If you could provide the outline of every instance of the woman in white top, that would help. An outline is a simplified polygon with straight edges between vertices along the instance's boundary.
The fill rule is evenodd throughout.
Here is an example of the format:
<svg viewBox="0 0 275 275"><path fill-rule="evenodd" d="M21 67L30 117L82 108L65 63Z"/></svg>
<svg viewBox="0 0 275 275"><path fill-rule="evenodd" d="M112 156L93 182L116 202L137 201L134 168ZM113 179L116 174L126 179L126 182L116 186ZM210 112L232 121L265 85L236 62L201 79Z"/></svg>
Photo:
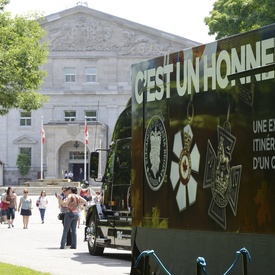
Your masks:
<svg viewBox="0 0 275 275"><path fill-rule="evenodd" d="M38 198L37 205L39 209L41 218L42 224L44 223L45 212L48 204L48 201L46 195L46 191L42 191L40 197Z"/></svg>

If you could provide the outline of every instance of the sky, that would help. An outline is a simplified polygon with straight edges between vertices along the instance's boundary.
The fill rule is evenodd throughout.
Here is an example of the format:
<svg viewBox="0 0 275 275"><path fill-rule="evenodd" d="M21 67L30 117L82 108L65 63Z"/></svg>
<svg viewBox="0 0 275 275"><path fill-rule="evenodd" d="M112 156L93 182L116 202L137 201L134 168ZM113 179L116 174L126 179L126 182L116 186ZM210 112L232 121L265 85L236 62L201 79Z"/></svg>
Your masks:
<svg viewBox="0 0 275 275"><path fill-rule="evenodd" d="M140 0L136 1L130 0L81 0L83 1L75 0L10 0L10 4L6 6L5 11L11 12L13 15L25 13L29 11L37 11L41 12L45 15L47 15L61 11L65 9L75 7L78 1L83 4L87 3L89 8L119 17L173 34L198 42L207 43L215 40L215 36L208 36L208 27L204 23L204 17L208 16L213 7L214 0L170 0L166 1L154 0Z"/></svg>

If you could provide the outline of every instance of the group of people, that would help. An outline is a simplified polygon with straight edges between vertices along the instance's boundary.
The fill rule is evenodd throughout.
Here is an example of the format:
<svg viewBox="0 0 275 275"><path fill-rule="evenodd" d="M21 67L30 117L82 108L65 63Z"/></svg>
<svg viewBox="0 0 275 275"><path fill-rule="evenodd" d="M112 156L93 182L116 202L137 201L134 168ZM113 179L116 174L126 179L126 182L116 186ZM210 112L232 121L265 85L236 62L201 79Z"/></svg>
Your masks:
<svg viewBox="0 0 275 275"><path fill-rule="evenodd" d="M67 169L64 174L64 179L70 179L72 182L74 178L74 175L72 171L69 171L68 173ZM78 181L82 182L84 179L84 173L82 168L80 168L78 176Z"/></svg>
<svg viewBox="0 0 275 275"><path fill-rule="evenodd" d="M72 182L73 178L73 174L72 171L67 172L66 170L64 174L64 179L70 179Z"/></svg>
<svg viewBox="0 0 275 275"><path fill-rule="evenodd" d="M87 204L90 198L86 196L85 197L77 194L77 187L62 187L62 194L56 194L60 208L61 213L63 214L62 217L63 231L60 245L60 249L64 249L66 246L70 246L71 249L76 249L77 245L77 224L79 221L82 210Z"/></svg>
<svg viewBox="0 0 275 275"><path fill-rule="evenodd" d="M1 215L4 222L8 224L8 228L10 228L14 227L14 224L13 224L15 217L15 212L17 208L17 196L12 187L8 187L2 195L1 193Z"/></svg>
<svg viewBox="0 0 275 275"><path fill-rule="evenodd" d="M2 219L4 223L8 224L8 228L13 228L14 226L15 212L18 211L23 218L23 229L28 229L29 218L32 214L32 199L28 195L28 190L26 189L23 190L23 195L20 199L18 204L17 200L17 196L13 188L14 187L8 187L5 191L1 196L1 213ZM46 197L46 192L42 191L36 203L39 210L42 223L44 223L45 212L48 204L48 201Z"/></svg>
<svg viewBox="0 0 275 275"><path fill-rule="evenodd" d="M63 230L60 246L60 249L64 249L67 245L72 249L76 249L77 245L77 236L76 232L77 224L79 224L80 217L83 209L85 209L92 197L91 197L88 186L88 182L84 181L82 185L82 189L79 195L77 193L77 187L62 187L62 194L55 194L56 198L57 198L62 218ZM1 196L1 212L4 223L8 224L8 228L13 228L14 226L15 212L18 211L23 218L23 229L28 229L29 222L29 218L32 214L33 204L32 198L30 197L27 189L23 189L23 194L18 203L17 196L12 187L8 187L5 192ZM39 210L42 224L44 223L46 210L48 205L48 200L46 196L46 191L42 191L35 203Z"/></svg>

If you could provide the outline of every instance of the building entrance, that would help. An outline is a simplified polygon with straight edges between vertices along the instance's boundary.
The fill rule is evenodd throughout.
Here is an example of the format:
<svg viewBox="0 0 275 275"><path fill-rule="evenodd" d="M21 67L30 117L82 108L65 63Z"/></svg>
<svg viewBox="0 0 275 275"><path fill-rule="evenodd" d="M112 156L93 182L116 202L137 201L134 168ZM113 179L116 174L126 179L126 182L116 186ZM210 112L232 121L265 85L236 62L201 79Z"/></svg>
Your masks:
<svg viewBox="0 0 275 275"><path fill-rule="evenodd" d="M70 168L69 170L73 172L73 181L82 181L84 178L84 163L71 163L69 164ZM86 179L88 179L88 165L86 162Z"/></svg>

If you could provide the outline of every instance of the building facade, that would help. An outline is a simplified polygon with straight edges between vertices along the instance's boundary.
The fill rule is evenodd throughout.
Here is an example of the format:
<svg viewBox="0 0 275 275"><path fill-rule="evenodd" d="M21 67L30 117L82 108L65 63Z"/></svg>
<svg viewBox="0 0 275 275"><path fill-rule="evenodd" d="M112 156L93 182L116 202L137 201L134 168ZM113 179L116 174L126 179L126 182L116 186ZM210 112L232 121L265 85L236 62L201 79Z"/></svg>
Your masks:
<svg viewBox="0 0 275 275"><path fill-rule="evenodd" d="M43 84L38 92L48 96L48 101L38 110L30 112L16 109L11 110L9 114L0 118L2 129L0 133L0 158L3 168L3 176L0 185L14 185L21 184L25 181L36 181L40 178L63 178L65 171L72 171L74 180L79 180L83 176L79 174L81 169L87 173L86 178L90 181L88 173L89 167L89 153L98 148L108 148L114 126L118 116L124 108L131 95L131 65L135 63L182 49L195 46L199 43L136 23L91 9L85 6L79 5L77 6L46 17L40 24L47 33L44 39L49 43L49 54L46 62L41 69L46 70L47 74ZM29 154L31 161L31 168L29 174L23 177L19 174L16 162L19 153ZM85 117L87 122L89 135L88 144L85 143ZM41 131L42 123L45 134L45 143L41 145ZM104 163L104 157L100 160Z"/></svg>

